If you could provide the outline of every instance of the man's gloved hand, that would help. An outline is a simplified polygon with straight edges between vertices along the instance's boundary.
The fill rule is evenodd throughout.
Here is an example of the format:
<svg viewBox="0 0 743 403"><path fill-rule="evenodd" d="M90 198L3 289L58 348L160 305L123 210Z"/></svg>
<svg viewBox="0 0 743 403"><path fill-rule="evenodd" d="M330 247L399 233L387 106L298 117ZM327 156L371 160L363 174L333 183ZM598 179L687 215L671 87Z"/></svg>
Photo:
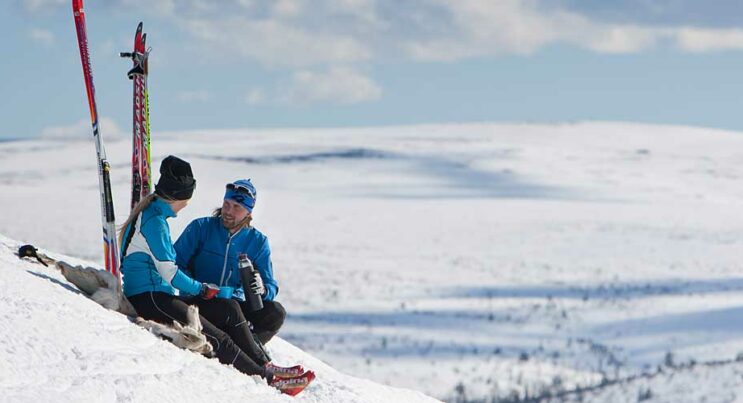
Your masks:
<svg viewBox="0 0 743 403"><path fill-rule="evenodd" d="M209 300L213 298L220 292L220 288L214 284L208 283L202 283L201 290L199 294L200 297L206 300Z"/></svg>
<svg viewBox="0 0 743 403"><path fill-rule="evenodd" d="M259 272L256 270L253 274L255 275L249 285L250 290L254 293L261 296L265 294L265 287L262 279Z"/></svg>

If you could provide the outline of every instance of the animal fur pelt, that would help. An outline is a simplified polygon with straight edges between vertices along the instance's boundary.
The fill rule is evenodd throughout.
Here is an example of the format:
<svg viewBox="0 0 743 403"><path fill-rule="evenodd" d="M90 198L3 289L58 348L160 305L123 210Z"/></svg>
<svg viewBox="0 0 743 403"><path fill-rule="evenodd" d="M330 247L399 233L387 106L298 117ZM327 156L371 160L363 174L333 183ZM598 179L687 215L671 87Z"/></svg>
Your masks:
<svg viewBox="0 0 743 403"><path fill-rule="evenodd" d="M73 266L63 261L55 261L54 264L60 271L65 278L79 289L88 295L92 299L108 309L116 311L129 316L137 316L136 312L133 307L123 295L120 284L117 278L109 272L89 267L77 266Z"/></svg>
<svg viewBox="0 0 743 403"><path fill-rule="evenodd" d="M199 318L198 307L194 305L189 305L188 310L188 324L185 326L174 320L172 326L167 326L160 323L144 319L140 317L136 317L136 323L141 326L149 330L150 332L171 342L177 346L206 355L212 352L212 345L206 342L205 336L201 333L202 329L202 325Z"/></svg>

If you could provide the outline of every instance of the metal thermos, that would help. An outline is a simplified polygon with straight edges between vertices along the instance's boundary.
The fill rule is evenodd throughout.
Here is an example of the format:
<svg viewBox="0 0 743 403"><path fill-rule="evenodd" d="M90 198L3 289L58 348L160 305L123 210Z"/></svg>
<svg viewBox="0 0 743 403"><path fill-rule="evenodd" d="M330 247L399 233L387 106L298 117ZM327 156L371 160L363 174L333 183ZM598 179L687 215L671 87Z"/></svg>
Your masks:
<svg viewBox="0 0 743 403"><path fill-rule="evenodd" d="M263 308L263 303L262 296L256 293L250 289L250 285L253 281L256 271L247 255L245 254L239 254L238 265L247 305L253 313Z"/></svg>

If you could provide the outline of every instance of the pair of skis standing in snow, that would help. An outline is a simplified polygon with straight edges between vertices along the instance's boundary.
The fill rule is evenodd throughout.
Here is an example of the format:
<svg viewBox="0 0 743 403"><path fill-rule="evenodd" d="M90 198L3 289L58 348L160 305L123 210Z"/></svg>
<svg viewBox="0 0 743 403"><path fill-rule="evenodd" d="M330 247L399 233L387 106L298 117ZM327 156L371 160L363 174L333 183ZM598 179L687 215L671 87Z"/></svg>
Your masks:
<svg viewBox="0 0 743 403"><path fill-rule="evenodd" d="M272 274L269 246L266 237L250 225L257 192L249 180L240 180L227 185L221 208L216 210L214 216L194 220L173 247L167 220L186 206L194 191L196 182L189 164L181 159L171 156L163 160L160 170L161 175L154 193L150 194L149 106L147 96L147 61L149 50L145 49L145 36L140 22L135 37L134 52L120 55L132 58L134 66L128 74L134 85L132 212L123 227L117 246L113 202L110 185L110 169L100 135L82 0L72 0L73 8L97 154L103 227L104 251L106 270L118 278L125 274L124 293L141 317L163 323L189 323L189 303L201 308L200 318L203 330L218 360L250 375L259 375L284 393L296 396L316 377L312 371L305 371L301 366L281 367L272 363L259 342L266 342L276 333L283 322L285 314L282 306L272 300L278 289ZM247 261L253 260L258 268L252 279L243 280L236 256L239 251L249 256ZM246 302L240 302L246 292L255 292L262 296L267 306L255 312ZM268 325L253 336L247 318L255 324L261 322ZM220 257L224 260L221 272L214 270ZM183 296L175 296L174 287L180 290ZM122 259L118 259L118 245L122 251Z"/></svg>

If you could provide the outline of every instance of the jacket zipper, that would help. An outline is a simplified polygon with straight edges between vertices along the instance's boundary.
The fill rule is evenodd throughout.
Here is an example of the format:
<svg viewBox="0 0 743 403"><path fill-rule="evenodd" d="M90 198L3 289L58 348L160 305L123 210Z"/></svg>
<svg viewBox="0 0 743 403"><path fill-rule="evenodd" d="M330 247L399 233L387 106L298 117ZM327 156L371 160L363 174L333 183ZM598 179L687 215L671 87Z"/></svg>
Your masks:
<svg viewBox="0 0 743 403"><path fill-rule="evenodd" d="M224 286L224 284L225 278L224 278L226 270L229 253L229 250L232 238L237 235L240 231L239 229L238 231L228 237L226 247L224 260L222 273L221 274L219 287Z"/></svg>

